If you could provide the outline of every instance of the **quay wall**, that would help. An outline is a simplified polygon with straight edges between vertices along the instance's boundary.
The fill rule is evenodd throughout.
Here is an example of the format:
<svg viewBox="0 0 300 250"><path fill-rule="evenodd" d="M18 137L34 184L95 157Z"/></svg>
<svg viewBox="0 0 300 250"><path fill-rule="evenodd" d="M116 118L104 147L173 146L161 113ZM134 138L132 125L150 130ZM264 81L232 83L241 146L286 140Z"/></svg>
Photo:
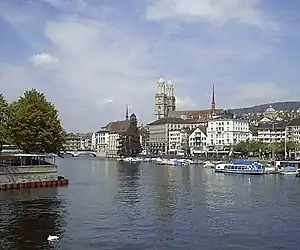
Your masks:
<svg viewBox="0 0 300 250"><path fill-rule="evenodd" d="M58 179L58 175L57 166L53 165L34 165L30 166L10 166L0 167L0 185L3 184L26 183L24 182L36 182L47 181L56 180Z"/></svg>

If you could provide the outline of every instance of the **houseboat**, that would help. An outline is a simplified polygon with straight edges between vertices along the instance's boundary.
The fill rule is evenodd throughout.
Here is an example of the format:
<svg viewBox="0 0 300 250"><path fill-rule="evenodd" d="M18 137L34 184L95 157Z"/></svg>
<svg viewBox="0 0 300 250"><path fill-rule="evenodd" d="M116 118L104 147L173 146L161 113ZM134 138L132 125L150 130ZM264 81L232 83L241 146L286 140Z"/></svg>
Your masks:
<svg viewBox="0 0 300 250"><path fill-rule="evenodd" d="M0 189L11 189L26 188L56 186L63 186L68 185L68 180L63 177L58 175L57 165L55 165L55 156L47 154L30 154L17 153L13 154L0 154Z"/></svg>
<svg viewBox="0 0 300 250"><path fill-rule="evenodd" d="M246 161L242 160L244 161L237 161L232 163L218 164L217 165L215 169L215 172L227 173L238 174L250 174L259 175L264 174L264 166L257 162Z"/></svg>

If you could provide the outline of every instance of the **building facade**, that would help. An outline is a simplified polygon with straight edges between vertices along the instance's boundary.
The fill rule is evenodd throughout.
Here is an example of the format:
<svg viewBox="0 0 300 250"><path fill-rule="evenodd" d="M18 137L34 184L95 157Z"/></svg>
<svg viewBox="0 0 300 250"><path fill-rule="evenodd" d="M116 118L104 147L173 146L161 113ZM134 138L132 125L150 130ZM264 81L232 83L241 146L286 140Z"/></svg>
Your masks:
<svg viewBox="0 0 300 250"><path fill-rule="evenodd" d="M287 124L286 133L287 139L288 141L292 141L298 144L300 144L300 118L295 118L297 119L293 119Z"/></svg>
<svg viewBox="0 0 300 250"><path fill-rule="evenodd" d="M189 137L189 142L190 154L193 155L201 154L205 153L206 150L207 152L207 127L201 126L196 127L191 133Z"/></svg>
<svg viewBox="0 0 300 250"><path fill-rule="evenodd" d="M171 130L169 131L168 136L169 137L168 140L169 143L168 148L168 154L180 155L184 155L188 153L189 153L189 143L188 139L191 132L192 131L188 128L182 128L184 129Z"/></svg>
<svg viewBox="0 0 300 250"><path fill-rule="evenodd" d="M184 128L194 129L198 126L201 125L205 125L207 122L207 120L190 119L174 118L169 117L167 118L163 118L155 121L149 124L148 123L149 129L149 151L152 153L157 154L161 153L162 154L168 154L169 146L169 131L176 130L180 130Z"/></svg>
<svg viewBox="0 0 300 250"><path fill-rule="evenodd" d="M253 139L259 141L266 143L280 142L281 141L285 140L286 132L287 122L274 122L270 123L264 123L257 125L259 126L254 127L255 131L256 131L254 136L253 134Z"/></svg>
<svg viewBox="0 0 300 250"><path fill-rule="evenodd" d="M168 116L170 112L175 110L176 108L176 101L174 91L174 87L170 79L167 84L166 82L165 84L164 78L160 77L157 84L157 88L155 96L155 115L157 120L163 118L168 117Z"/></svg>
<svg viewBox="0 0 300 250"><path fill-rule="evenodd" d="M219 119L215 119L208 121L207 134L207 146L229 146L234 145L240 142L251 138L251 133L249 129L249 124L248 120L242 120L231 118Z"/></svg>

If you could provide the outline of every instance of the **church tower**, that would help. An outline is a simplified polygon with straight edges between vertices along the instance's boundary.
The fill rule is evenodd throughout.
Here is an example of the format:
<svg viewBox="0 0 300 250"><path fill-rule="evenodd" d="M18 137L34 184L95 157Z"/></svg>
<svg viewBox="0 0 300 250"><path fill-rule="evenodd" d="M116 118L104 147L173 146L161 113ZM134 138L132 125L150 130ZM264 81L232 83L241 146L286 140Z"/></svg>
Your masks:
<svg viewBox="0 0 300 250"><path fill-rule="evenodd" d="M170 79L167 84L165 83L163 78L161 77L160 77L157 84L157 88L155 98L155 112L156 118L157 120L163 118L168 117L169 112L175 110L175 104L174 87Z"/></svg>
<svg viewBox="0 0 300 250"><path fill-rule="evenodd" d="M211 114L214 115L215 113L216 108L215 97L215 93L214 84L213 86L212 96L211 109Z"/></svg>

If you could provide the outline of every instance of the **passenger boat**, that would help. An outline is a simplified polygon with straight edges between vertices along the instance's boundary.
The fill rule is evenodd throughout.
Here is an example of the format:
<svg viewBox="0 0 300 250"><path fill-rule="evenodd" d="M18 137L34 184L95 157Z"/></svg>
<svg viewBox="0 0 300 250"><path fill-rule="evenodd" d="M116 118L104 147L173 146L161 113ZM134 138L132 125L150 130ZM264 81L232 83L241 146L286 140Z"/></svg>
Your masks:
<svg viewBox="0 0 300 250"><path fill-rule="evenodd" d="M264 174L264 166L257 162L246 161L242 160L244 161L237 161L232 163L218 164L217 165L215 169L215 172L229 173L236 174L252 174L259 175Z"/></svg>
<svg viewBox="0 0 300 250"><path fill-rule="evenodd" d="M289 166L282 168L279 172L280 174L285 175L296 175L298 174L298 170L297 167L293 166Z"/></svg>
<svg viewBox="0 0 300 250"><path fill-rule="evenodd" d="M215 167L215 172L223 172L225 168L226 165L229 165L225 163L219 163L221 164L217 164Z"/></svg>

